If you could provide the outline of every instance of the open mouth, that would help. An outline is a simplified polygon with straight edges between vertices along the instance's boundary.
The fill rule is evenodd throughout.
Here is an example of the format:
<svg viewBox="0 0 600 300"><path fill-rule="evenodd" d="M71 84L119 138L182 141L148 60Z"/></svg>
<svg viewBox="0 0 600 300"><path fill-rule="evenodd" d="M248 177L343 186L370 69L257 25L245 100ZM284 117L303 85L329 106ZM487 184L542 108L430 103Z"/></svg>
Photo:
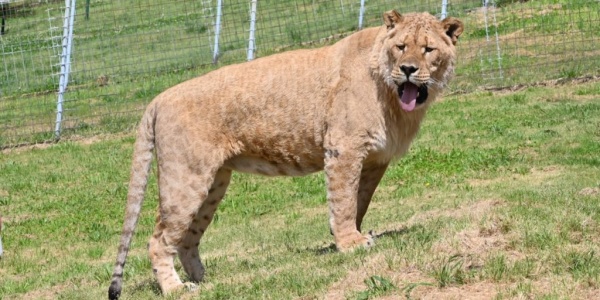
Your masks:
<svg viewBox="0 0 600 300"><path fill-rule="evenodd" d="M419 87L412 83L407 81L398 87L399 98L401 106L405 111L409 112L413 110L417 104L422 104L427 100L428 96L428 90L426 85L422 85Z"/></svg>

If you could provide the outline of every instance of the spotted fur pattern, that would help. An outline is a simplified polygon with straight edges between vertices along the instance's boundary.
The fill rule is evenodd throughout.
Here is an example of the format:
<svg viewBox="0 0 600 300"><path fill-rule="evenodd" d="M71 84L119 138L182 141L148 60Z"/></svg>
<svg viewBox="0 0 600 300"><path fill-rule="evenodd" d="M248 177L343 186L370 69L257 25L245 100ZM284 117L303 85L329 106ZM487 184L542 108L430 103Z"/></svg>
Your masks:
<svg viewBox="0 0 600 300"><path fill-rule="evenodd" d="M383 26L360 31L331 46L318 49L293 51L258 59L251 62L225 67L171 88L156 97L148 107L140 124L135 145L124 226L109 294L109 299L117 299L121 293L123 270L128 250L141 207L154 150L157 158L160 203L156 226L149 243L149 251L154 273L163 293L185 287L174 267L174 257L179 256L184 269L192 281L201 282L205 271L198 252L199 243L224 195L233 170L271 176L299 176L323 170L326 176L330 224L337 248L342 251L372 244L372 237L360 233L361 224L374 192L390 161L406 153L429 106L447 83L454 69L456 39L462 31L462 22L453 18L440 21L428 14L413 14L401 15L394 11L385 12ZM398 87L409 79L428 90L428 99L409 113L400 107ZM398 70L408 64L417 71L410 78Z"/></svg>

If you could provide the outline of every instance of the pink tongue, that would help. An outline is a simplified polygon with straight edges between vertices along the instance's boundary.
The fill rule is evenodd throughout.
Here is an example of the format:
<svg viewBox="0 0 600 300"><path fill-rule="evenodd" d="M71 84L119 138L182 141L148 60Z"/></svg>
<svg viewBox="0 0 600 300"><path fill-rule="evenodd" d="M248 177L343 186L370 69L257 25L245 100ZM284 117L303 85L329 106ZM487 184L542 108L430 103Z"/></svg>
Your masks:
<svg viewBox="0 0 600 300"><path fill-rule="evenodd" d="M411 112L409 111L415 110L414 109L416 105L416 99L418 94L418 90L417 86L412 83L407 81L404 85L403 93L401 99L400 103L402 108L406 111Z"/></svg>

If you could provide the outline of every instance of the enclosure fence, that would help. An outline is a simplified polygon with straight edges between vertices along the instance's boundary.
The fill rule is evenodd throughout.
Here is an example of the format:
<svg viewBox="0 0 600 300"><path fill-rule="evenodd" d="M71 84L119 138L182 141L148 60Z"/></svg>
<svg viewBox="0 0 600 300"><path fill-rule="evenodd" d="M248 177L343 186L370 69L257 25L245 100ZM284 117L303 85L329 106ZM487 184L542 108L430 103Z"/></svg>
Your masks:
<svg viewBox="0 0 600 300"><path fill-rule="evenodd" d="M482 0L391 1L386 0L93 0L0 0L2 17L0 43L0 148L57 140L61 138L127 131L134 127L146 104L156 95L170 86L227 64L237 63L292 49L328 45L364 27L381 26L381 13L393 8L402 13L426 11L441 18L446 15L459 18L465 23L465 31L459 41L457 74L449 88L450 92L470 92L478 89L507 87L532 84L557 79L594 78L600 75L600 1L596 0Z"/></svg>

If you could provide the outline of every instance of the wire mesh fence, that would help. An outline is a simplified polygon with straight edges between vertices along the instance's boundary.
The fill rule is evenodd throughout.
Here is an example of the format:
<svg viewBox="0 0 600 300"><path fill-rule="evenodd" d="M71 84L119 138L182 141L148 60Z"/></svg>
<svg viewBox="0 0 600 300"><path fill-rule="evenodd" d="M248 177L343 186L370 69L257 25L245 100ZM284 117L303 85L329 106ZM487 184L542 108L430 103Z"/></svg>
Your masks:
<svg viewBox="0 0 600 300"><path fill-rule="evenodd" d="M394 8L401 12L426 11L438 16L445 12L464 21L466 29L458 45L459 61L456 78L450 86L450 90L471 91L484 87L502 87L561 78L600 76L600 2L596 0L542 0L538 1L492 0L417 1L363 0L131 0L118 1L97 0L0 0L2 11L2 33L0 40L0 149L21 144L56 140L57 136L89 135L106 132L119 132L133 128L146 104L156 95L168 87L221 66L296 48L321 46L332 43L362 28L381 25L381 12ZM71 50L69 63L65 59L68 44ZM68 39L70 25L72 29L72 44Z"/></svg>

